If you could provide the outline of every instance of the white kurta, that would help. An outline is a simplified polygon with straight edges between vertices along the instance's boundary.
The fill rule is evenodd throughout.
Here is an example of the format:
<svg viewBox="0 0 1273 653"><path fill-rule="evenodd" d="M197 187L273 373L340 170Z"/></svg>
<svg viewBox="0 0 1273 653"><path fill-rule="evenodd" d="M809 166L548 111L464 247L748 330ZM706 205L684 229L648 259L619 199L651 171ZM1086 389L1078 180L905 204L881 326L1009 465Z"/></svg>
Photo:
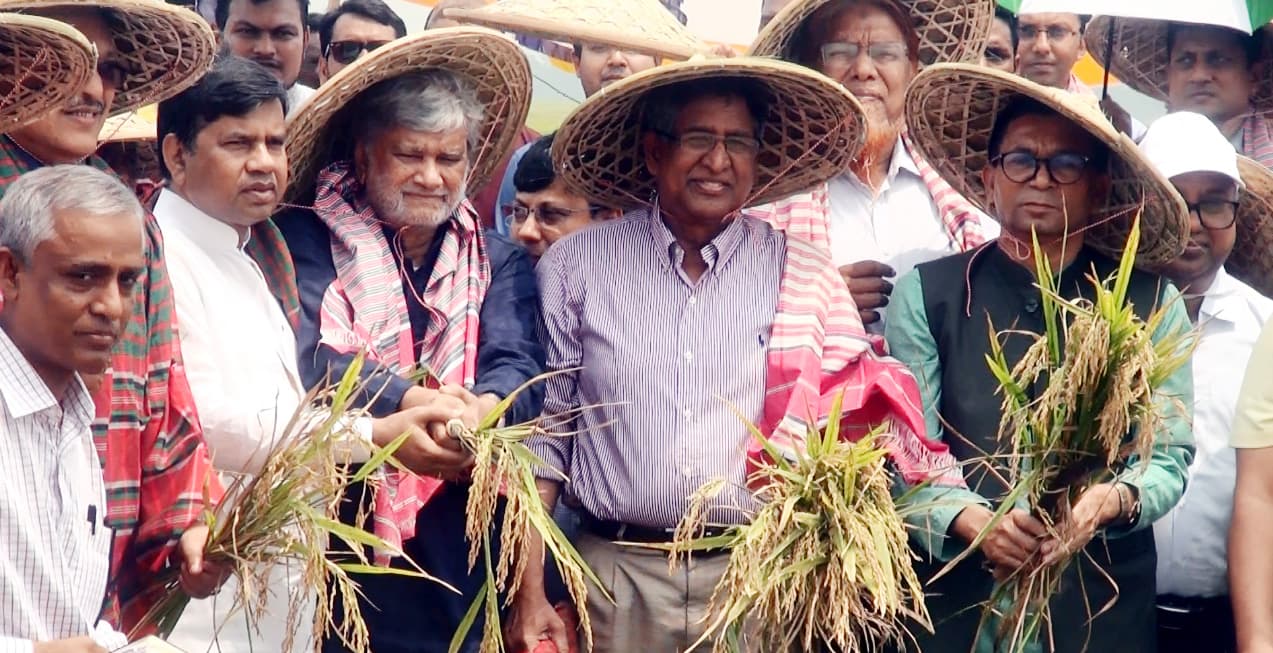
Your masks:
<svg viewBox="0 0 1273 653"><path fill-rule="evenodd" d="M165 239L166 261L174 295L186 372L215 468L225 473L252 473L259 469L306 397L297 369L295 335L258 266L244 251L238 231L204 213L167 188L160 194L154 212ZM283 651L289 592L301 584L301 568L280 566L272 572L268 616L250 630L243 612L230 615L239 586L232 578L217 595L190 604L169 641L190 653ZM294 651L312 650L313 598L302 610Z"/></svg>

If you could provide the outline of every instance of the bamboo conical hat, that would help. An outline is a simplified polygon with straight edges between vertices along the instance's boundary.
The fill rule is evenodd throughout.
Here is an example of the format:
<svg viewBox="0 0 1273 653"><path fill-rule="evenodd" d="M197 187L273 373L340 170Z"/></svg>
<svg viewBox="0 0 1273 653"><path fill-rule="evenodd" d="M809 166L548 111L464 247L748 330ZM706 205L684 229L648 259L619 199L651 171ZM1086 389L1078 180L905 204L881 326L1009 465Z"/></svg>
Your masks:
<svg viewBox="0 0 1273 653"><path fill-rule="evenodd" d="M1273 171L1253 160L1238 156L1238 167L1244 186L1241 193L1237 219L1235 244L1225 268L1235 277L1243 281L1268 297L1273 297Z"/></svg>
<svg viewBox="0 0 1273 653"><path fill-rule="evenodd" d="M45 115L50 111L63 105L87 83L95 66L96 56L94 47L80 32L62 22L39 17L0 13L0 133L11 131Z"/></svg>
<svg viewBox="0 0 1273 653"><path fill-rule="evenodd" d="M598 43L636 52L677 59L688 59L703 48L698 39L656 0L502 0L491 5L474 9L451 8L444 11L444 17L497 29L573 43Z"/></svg>

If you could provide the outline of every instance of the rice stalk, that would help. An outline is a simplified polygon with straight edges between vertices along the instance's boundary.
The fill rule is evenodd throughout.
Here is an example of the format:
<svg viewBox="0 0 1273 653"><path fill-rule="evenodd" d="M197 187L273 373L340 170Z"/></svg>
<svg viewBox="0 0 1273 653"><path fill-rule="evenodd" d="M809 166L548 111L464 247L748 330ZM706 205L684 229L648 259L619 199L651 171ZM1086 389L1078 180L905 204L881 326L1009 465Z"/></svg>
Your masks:
<svg viewBox="0 0 1273 653"><path fill-rule="evenodd" d="M892 481L884 449L873 433L853 443L839 438L840 405L837 400L826 428L809 427L803 448L786 457L753 426L748 427L764 446L768 458L749 480L761 500L748 524L731 526L720 536L702 537L707 504L721 491L721 480L706 485L691 497L689 510L676 531L674 543L661 547L674 557L695 551L727 549L730 553L726 569L709 602L706 631L690 650L711 642L714 653L754 650L775 652L823 650L827 647L846 653L877 650L890 643L902 645L908 633L902 623L909 618L931 630L921 583L912 565L907 530L890 490Z"/></svg>
<svg viewBox="0 0 1273 653"><path fill-rule="evenodd" d="M204 563L229 568L240 583L229 615L243 614L251 632L259 632L259 621L265 617L269 593L281 590L269 584L270 573L281 564L301 568L302 582L289 590L283 651L292 651L300 628L310 628L316 642L328 631L339 637L350 652L369 653L369 634L358 603L358 586L349 573L383 573L403 575L443 583L419 569L393 569L371 565L364 551L368 547L403 555L373 534L340 522L338 508L350 484L369 479L384 463L396 464L390 457L406 438L405 434L386 448L376 450L367 462L355 467L350 462L353 418L363 414L351 405L361 389L358 381L363 359L359 356L336 386L311 393L284 432L300 435L278 439L261 470L255 475L236 475L220 504L205 510L203 518L210 531L204 551ZM154 626L162 638L171 634L191 598L179 587L179 569L171 568L158 575L147 593L161 597L133 631L134 635ZM303 605L316 595L315 617L312 624L302 623ZM327 551L331 538L343 541L349 551ZM310 407L317 404L330 407L319 421ZM338 600L343 607L339 621L333 611ZM213 506L205 486L205 506Z"/></svg>
<svg viewBox="0 0 1273 653"><path fill-rule="evenodd" d="M1095 289L1094 299L1065 299L1035 236L1033 245L1046 328L1017 363L1009 366L993 324L990 352L986 359L1003 395L1000 439L1012 443L1007 472L1011 489L987 529L973 543L969 551L979 545L985 534L1021 500L1046 527L1050 536L1059 537L1071 519L1075 500L1091 486L1116 479L1132 455L1146 466L1165 416L1155 402L1157 389L1193 354L1189 335L1167 337L1156 343L1151 338L1170 307L1160 307L1143 321L1126 300L1140 234L1137 216L1116 273L1106 280L1088 276ZM1060 589L1061 578L1076 554L1047 565L1038 554L1010 578L996 586L983 621L995 614L996 606L1009 605L997 633L1002 649L1010 653L1022 651L1050 629L1049 601ZM1026 389L1043 387L1036 397Z"/></svg>
<svg viewBox="0 0 1273 653"><path fill-rule="evenodd" d="M469 542L469 569L482 565L485 581L453 636L449 651L458 652L480 614L484 619L480 653L502 653L505 649L501 624L501 611L517 593L528 564L543 564L543 560L530 560L524 553L533 532L543 541L545 555L551 556L578 611L579 623L589 647L592 643L591 623L586 608L588 580L602 588L600 581L557 525L539 493L536 483L536 470L544 470L550 467L525 444L533 436L545 434L538 419L527 423L509 426L504 425L504 417L515 400L525 389L552 376L547 374L532 379L500 402L473 430L455 420L447 428L474 457L466 516L466 538ZM500 529L498 557L491 554L497 517ZM497 508L501 495L506 500L501 518Z"/></svg>

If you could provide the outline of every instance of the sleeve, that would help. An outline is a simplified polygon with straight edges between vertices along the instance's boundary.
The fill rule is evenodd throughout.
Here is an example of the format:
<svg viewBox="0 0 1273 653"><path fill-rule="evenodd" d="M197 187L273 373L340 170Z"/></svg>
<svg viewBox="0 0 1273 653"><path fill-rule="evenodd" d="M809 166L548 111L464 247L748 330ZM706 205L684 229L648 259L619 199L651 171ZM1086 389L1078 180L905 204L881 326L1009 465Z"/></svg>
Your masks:
<svg viewBox="0 0 1273 653"><path fill-rule="evenodd" d="M322 386L342 378L356 357L353 353L342 354L320 343L321 305L326 292L336 278L335 267L331 259L329 237L324 227L316 230L313 215L291 214L279 222L292 254L297 277L297 285L301 306L298 334L298 370L306 388L311 389ZM361 376L365 386L363 398L369 402L369 411L373 416L382 417L398 412L403 397L414 384L409 380L376 365L365 364Z"/></svg>
<svg viewBox="0 0 1273 653"><path fill-rule="evenodd" d="M108 623L104 621L98 621L91 636L94 641L108 651L114 651L128 645L128 641L125 635L114 628Z"/></svg>
<svg viewBox="0 0 1273 653"><path fill-rule="evenodd" d="M1156 408L1162 417L1161 431L1158 435L1147 465L1137 455L1129 458L1129 469L1119 476L1118 480L1136 489L1141 505L1141 514L1137 523L1122 529L1111 529L1106 536L1115 537L1149 527L1177 504L1184 492L1190 463L1194 454L1192 427L1193 399L1192 367L1187 361L1161 385L1155 398ZM1162 294L1160 305L1167 314L1150 338L1155 342L1172 337L1188 336L1192 329L1183 301L1175 287L1167 286Z"/></svg>
<svg viewBox="0 0 1273 653"><path fill-rule="evenodd" d="M1273 321L1265 325L1248 362L1237 404L1231 441L1232 446L1239 449L1262 448L1273 446L1273 363Z"/></svg>
<svg viewBox="0 0 1273 653"><path fill-rule="evenodd" d="M169 271L174 287L182 289L177 295L175 303L187 378L199 412L204 437L216 468L253 473L258 472L277 441L281 440L299 405L285 394L257 386L261 394L250 398L251 403L245 403L245 392L228 393L227 389L234 388L236 383L252 383L232 378L232 369L219 364L223 357L235 355L230 351L222 351L222 338L212 331L214 322L209 320L192 270L175 259L169 259Z"/></svg>
<svg viewBox="0 0 1273 653"><path fill-rule="evenodd" d="M885 334L892 355L907 365L917 381L925 412L925 421L929 437L940 440L943 433L938 415L941 396L941 366L936 343L931 334L923 301L922 281L918 271L912 271L899 278L892 294ZM985 498L967 489L931 485L912 488L905 487L899 477L894 492L897 497L905 496L907 504L922 509L908 510L905 519L914 537L929 554L940 560L950 560L968 544L949 536L950 526L961 511L969 505L992 505Z"/></svg>
<svg viewBox="0 0 1273 653"><path fill-rule="evenodd" d="M534 270L528 255L518 247L498 236L493 236L491 244L492 279L481 308L476 382L472 391L476 394L492 393L502 398L510 395L519 387L542 373L545 361L544 351L539 339L540 310ZM523 423L538 416L542 407L544 388L537 382L517 397L507 417L509 423Z"/></svg>
<svg viewBox="0 0 1273 653"><path fill-rule="evenodd" d="M573 444L574 418L560 418L556 416L571 415L580 405L577 393L578 369L582 360L582 344L580 334L582 305L570 274L572 265L565 255L569 251L560 244L550 249L537 268L544 317L543 324L547 371L554 375L546 381L544 404L545 430L549 435L534 437L528 445L544 462L547 467L538 473L542 478L559 481L570 474L570 452Z"/></svg>

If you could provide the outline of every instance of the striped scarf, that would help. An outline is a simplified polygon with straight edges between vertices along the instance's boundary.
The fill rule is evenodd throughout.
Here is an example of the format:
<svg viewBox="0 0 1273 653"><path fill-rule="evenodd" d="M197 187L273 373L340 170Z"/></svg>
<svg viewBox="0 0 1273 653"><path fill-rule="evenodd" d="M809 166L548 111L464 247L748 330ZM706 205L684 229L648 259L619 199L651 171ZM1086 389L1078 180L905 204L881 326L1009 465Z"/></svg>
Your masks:
<svg viewBox="0 0 1273 653"><path fill-rule="evenodd" d="M951 242L959 252L966 252L984 243L985 239L981 221L987 218L943 179L919 153L907 135L902 134L902 143L913 160L937 210L939 218ZM830 252L829 231L830 208L827 185L823 184L810 192L796 195L747 211L754 217L768 221L774 228L785 232L788 236L801 239L814 244L824 251Z"/></svg>
<svg viewBox="0 0 1273 653"><path fill-rule="evenodd" d="M771 443L788 452L801 445L807 426L804 416L816 416L817 425L825 427L835 400L842 400L841 433L848 440L858 440L876 427L883 426L882 443L906 483L914 484L931 479L936 484L963 487L964 479L957 462L944 445L924 437L925 423L917 383L904 364L886 355L882 338L867 335L845 284L822 249L801 239L788 238L786 257L767 359L766 390L763 425ZM749 474L764 457L764 450L759 443L748 446Z"/></svg>
<svg viewBox="0 0 1273 653"><path fill-rule="evenodd" d="M466 201L446 225L441 250L425 289L412 289L431 316L421 343L421 357L417 362L402 273L375 210L363 200L363 187L356 179L349 161L332 163L319 174L314 209L331 231L332 254L337 277L324 295L320 311L320 343L340 353L365 352L368 359L400 375L410 375L419 365L429 372L429 382L472 386L476 375L480 309L491 275L482 235L472 208ZM416 534L416 514L441 487L444 481L430 477L421 477L386 466L383 481L374 498L374 533L395 550ZM378 563L387 563L387 552L377 552Z"/></svg>
<svg viewBox="0 0 1273 653"><path fill-rule="evenodd" d="M1273 169L1273 122L1261 115L1252 115L1245 119L1242 126L1242 154L1258 162L1268 168Z"/></svg>

